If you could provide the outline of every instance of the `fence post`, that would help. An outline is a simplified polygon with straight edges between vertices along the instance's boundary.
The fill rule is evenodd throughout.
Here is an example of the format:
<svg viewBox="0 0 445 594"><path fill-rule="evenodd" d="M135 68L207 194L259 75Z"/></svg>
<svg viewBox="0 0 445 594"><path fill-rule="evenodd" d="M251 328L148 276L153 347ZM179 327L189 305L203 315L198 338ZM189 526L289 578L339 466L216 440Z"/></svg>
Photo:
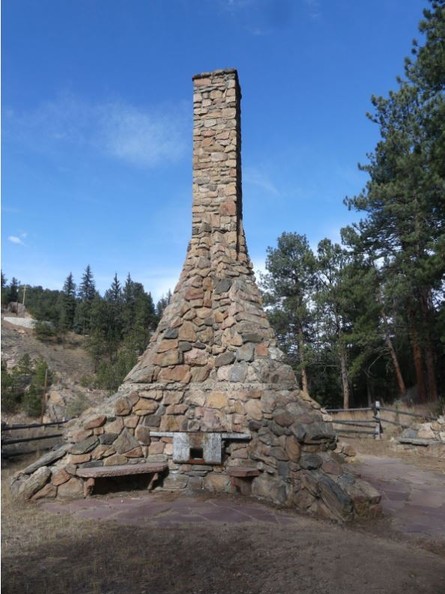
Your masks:
<svg viewBox="0 0 445 594"><path fill-rule="evenodd" d="M381 439L382 428L381 424L380 415L380 401L375 401L374 408L375 429L374 430L374 439L378 439L377 440Z"/></svg>

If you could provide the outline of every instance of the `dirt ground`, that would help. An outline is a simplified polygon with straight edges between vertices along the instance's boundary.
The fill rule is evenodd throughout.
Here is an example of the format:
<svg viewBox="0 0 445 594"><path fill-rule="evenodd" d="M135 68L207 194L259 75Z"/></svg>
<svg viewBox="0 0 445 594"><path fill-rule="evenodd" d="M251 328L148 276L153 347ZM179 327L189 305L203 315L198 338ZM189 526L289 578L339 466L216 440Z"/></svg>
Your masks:
<svg viewBox="0 0 445 594"><path fill-rule="evenodd" d="M111 494L96 500L104 509L121 504L129 509L127 522L116 519L87 519L76 516L74 504L65 504L64 513L50 513L37 504L18 506L11 501L7 488L3 488L2 573L2 592L9 594L22 593L133 594L258 594L302 593L321 594L353 593L418 594L438 594L445 591L445 550L429 549L427 542L417 542L390 531L387 518L346 526L310 518L238 497L200 495L193 498L194 504L204 511L210 507L215 511L205 517L205 521L191 521L188 515L168 521L161 512L154 516L141 517L144 501L150 495L135 492ZM160 493L157 497L171 502L172 495ZM2 483L6 483L11 470L3 472ZM132 501L140 510L131 515ZM244 510L245 520L239 519Z"/></svg>

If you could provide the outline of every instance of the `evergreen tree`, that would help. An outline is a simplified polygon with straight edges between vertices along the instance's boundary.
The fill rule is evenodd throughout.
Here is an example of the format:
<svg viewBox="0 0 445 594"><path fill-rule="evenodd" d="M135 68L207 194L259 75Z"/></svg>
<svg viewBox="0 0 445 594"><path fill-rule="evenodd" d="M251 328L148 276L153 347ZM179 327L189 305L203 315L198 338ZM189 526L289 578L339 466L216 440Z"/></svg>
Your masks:
<svg viewBox="0 0 445 594"><path fill-rule="evenodd" d="M7 297L8 299L7 290L7 280L2 270L1 275L1 303L2 307L6 306L7 304Z"/></svg>
<svg viewBox="0 0 445 594"><path fill-rule="evenodd" d="M97 294L90 306L90 329L87 344L87 348L94 362L96 372L99 367L102 360L106 359L108 362L112 361L116 354L118 345L114 339L114 335L113 324L110 315L110 309L108 303Z"/></svg>
<svg viewBox="0 0 445 594"><path fill-rule="evenodd" d="M156 314L159 320L160 320L162 316L164 311L169 304L171 300L172 296L172 294L170 290L168 290L167 294L162 296L159 300L156 305Z"/></svg>
<svg viewBox="0 0 445 594"><path fill-rule="evenodd" d="M2 360L2 386L1 401L3 410L7 412L17 412L22 411L31 416L39 416L42 410L43 400L46 389L52 384L52 374L46 362L42 359L33 362L28 354L24 354L13 370L8 370L5 363Z"/></svg>
<svg viewBox="0 0 445 594"><path fill-rule="evenodd" d="M262 277L265 304L271 306L269 317L278 337L280 345L294 363L303 390L309 391L308 364L311 357L310 346L313 341L313 313L311 309L311 297L315 284L315 258L309 246L306 236L293 233L283 233L278 239L277 248L273 249L269 247L267 251L266 268L268 273Z"/></svg>
<svg viewBox="0 0 445 594"><path fill-rule="evenodd" d="M120 304L123 298L121 286L116 273L115 274L110 289L107 290L105 294L105 299L112 303Z"/></svg>
<svg viewBox="0 0 445 594"><path fill-rule="evenodd" d="M108 306L108 315L111 326L108 331L109 337L113 336L113 342L118 343L121 341L123 332L123 299L122 290L116 273L110 288L106 291L104 299Z"/></svg>
<svg viewBox="0 0 445 594"><path fill-rule="evenodd" d="M98 295L95 287L95 283L91 267L88 265L85 270L79 287L78 296L80 301L77 306L74 324L75 330L81 334L88 334L91 328L92 322L91 318L92 312L91 313L93 301L96 297Z"/></svg>
<svg viewBox="0 0 445 594"><path fill-rule="evenodd" d="M318 244L317 253L317 291L316 298L318 309L321 334L324 342L328 344L338 360L343 397L343 408L349 408L351 399L348 349L349 339L348 335L351 331L351 321L348 315L348 271L349 258L348 253L338 244L334 244L328 239L324 239Z"/></svg>
<svg viewBox="0 0 445 594"><path fill-rule="evenodd" d="M90 265L87 265L80 284L78 296L82 302L92 302L96 295L95 283L92 271Z"/></svg>
<svg viewBox="0 0 445 594"><path fill-rule="evenodd" d="M7 295L7 303L11 303L18 302L19 300L19 292L20 284L18 280L14 277L13 277L8 288Z"/></svg>
<svg viewBox="0 0 445 594"><path fill-rule="evenodd" d="M419 31L426 36L426 41L423 46L419 47L418 42L414 40L412 51L415 60L407 58L405 62L405 71L408 78L412 83L417 85L420 90L428 97L431 93L433 95L445 91L445 0L430 0L431 8L423 11L423 18L419 24Z"/></svg>
<svg viewBox="0 0 445 594"><path fill-rule="evenodd" d="M414 46L415 61L406 61L407 80L400 80L398 90L390 92L388 98L373 97L374 114L370 118L379 126L381 138L369 159L369 164L360 167L369 174L369 181L360 195L345 200L349 207L366 213L367 217L354 226L355 233L347 233L355 250L366 254L381 270L386 310L391 303L397 312L402 312L410 340L420 400L437 399L436 361L440 356L437 337L438 309L443 306L445 266L445 136L444 57L445 53L444 18L444 1L432 1L432 11L426 11L420 28L427 34L424 47Z"/></svg>
<svg viewBox="0 0 445 594"><path fill-rule="evenodd" d="M36 286L32 287L28 286L26 294L26 305L27 309L37 321L42 322L49 323L54 331L58 331L60 318L61 318L63 292L56 290L45 289L41 286Z"/></svg>
<svg viewBox="0 0 445 594"><path fill-rule="evenodd" d="M149 342L151 335L155 330L158 322L152 297L150 293L146 293L142 284L135 282L134 292L135 296L134 315L134 321L132 329L128 336L126 336L126 343L131 345L138 355L143 353Z"/></svg>
<svg viewBox="0 0 445 594"><path fill-rule="evenodd" d="M74 281L72 273L70 273L66 279L62 291L63 294L62 301L60 325L65 330L73 330L77 304L76 297L76 285Z"/></svg>
<svg viewBox="0 0 445 594"><path fill-rule="evenodd" d="M122 318L123 322L123 332L124 336L128 336L131 332L134 326L135 310L136 297L135 296L135 284L131 278L129 273L122 291L123 309Z"/></svg>

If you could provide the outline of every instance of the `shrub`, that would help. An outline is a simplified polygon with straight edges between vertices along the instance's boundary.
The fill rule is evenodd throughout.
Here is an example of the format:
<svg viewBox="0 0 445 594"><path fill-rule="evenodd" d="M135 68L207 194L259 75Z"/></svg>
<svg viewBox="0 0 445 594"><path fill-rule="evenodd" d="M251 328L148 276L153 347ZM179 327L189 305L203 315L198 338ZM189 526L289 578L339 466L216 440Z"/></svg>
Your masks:
<svg viewBox="0 0 445 594"><path fill-rule="evenodd" d="M34 328L34 333L37 339L43 342L51 340L57 336L57 333L53 325L47 322L41 321L36 321Z"/></svg>
<svg viewBox="0 0 445 594"><path fill-rule="evenodd" d="M52 382L52 374L45 360L41 359L33 362L28 354L25 354L11 371L8 371L6 365L2 360L2 391L1 398L2 408L4 412L13 413L21 410L30 416L40 416L42 409L42 401L45 390Z"/></svg>
<svg viewBox="0 0 445 594"><path fill-rule="evenodd" d="M42 389L39 391L36 387L31 385L29 389L24 393L22 400L22 408L25 413L29 416L33 417L37 417L41 415L43 410L43 400L44 394Z"/></svg>

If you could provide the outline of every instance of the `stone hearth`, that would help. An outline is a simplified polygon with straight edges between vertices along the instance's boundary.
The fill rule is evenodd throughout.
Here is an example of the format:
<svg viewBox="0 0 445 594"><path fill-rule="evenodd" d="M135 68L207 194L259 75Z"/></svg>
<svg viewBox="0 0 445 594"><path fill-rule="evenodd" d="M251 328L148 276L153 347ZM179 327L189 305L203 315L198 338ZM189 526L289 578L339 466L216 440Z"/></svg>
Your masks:
<svg viewBox="0 0 445 594"><path fill-rule="evenodd" d="M293 370L284 361L263 308L248 255L242 221L240 89L236 70L219 70L194 76L193 187L192 233L183 270L171 300L146 351L118 391L105 406L72 423L66 434L67 446L16 478L15 491L30 497L81 496L83 492L79 468L164 462L168 467L166 475L158 479L157 489L204 489L214 492L240 492L331 518L345 519L372 514L378 509L379 495L370 486L345 473L341 458L335 451L336 437L328 417L314 400L299 390ZM31 489L26 487L37 473L42 479Z"/></svg>

